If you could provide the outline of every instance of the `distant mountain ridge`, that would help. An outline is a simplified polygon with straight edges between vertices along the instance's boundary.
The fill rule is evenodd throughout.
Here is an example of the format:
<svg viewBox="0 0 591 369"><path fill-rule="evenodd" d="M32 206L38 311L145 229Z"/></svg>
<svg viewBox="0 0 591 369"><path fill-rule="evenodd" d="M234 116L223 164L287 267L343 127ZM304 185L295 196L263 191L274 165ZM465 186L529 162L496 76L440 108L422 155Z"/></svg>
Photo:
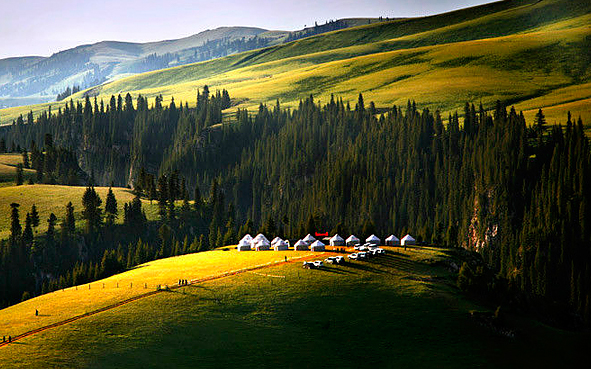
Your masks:
<svg viewBox="0 0 591 369"><path fill-rule="evenodd" d="M379 19L367 18L352 18L333 21L296 31L272 31L255 27L221 27L211 30L207 30L184 38L143 43L138 43L119 41L102 41L97 43L82 45L56 53L48 57L36 56L15 57L0 59L0 108L53 101L68 88L77 86L83 89L139 73L208 60L258 48L280 44L284 42L334 30L376 22Z"/></svg>
<svg viewBox="0 0 591 369"><path fill-rule="evenodd" d="M16 101L14 98L36 98L49 101L54 100L57 94L68 87L76 85L86 88L110 80L114 80L120 77L146 71L146 67L138 69L137 65L151 56L171 55L165 61L153 66L169 66L174 58L181 58L192 49L216 40L226 40L249 39L268 31L262 28L248 27L221 27L213 30L207 30L194 35L178 39L144 43L138 43L114 41L103 41L93 44L82 45L56 53L48 57L29 56L0 59L0 97Z"/></svg>

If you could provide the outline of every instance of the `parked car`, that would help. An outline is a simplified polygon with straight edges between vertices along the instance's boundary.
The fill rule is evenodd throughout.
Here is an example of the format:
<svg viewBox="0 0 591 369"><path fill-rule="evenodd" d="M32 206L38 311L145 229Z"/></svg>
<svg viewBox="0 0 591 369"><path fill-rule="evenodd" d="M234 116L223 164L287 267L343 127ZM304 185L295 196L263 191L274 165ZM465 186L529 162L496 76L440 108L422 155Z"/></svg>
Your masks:
<svg viewBox="0 0 591 369"><path fill-rule="evenodd" d="M326 263L333 264L337 263L336 258L338 257L331 256L333 257L329 257L324 260Z"/></svg>
<svg viewBox="0 0 591 369"><path fill-rule="evenodd" d="M381 255L385 254L385 250L382 248L378 248L375 250L379 253L377 254L383 254Z"/></svg>
<svg viewBox="0 0 591 369"><path fill-rule="evenodd" d="M343 264L345 262L345 258L342 256L336 256L335 259L336 263L339 264Z"/></svg>
<svg viewBox="0 0 591 369"><path fill-rule="evenodd" d="M368 255L375 256L377 256L379 254L377 250L378 249L373 249L369 251L368 250Z"/></svg>
<svg viewBox="0 0 591 369"><path fill-rule="evenodd" d="M364 245L362 246L360 246L358 250L361 251L367 251L368 249L368 247Z"/></svg>
<svg viewBox="0 0 591 369"><path fill-rule="evenodd" d="M323 262L321 260L317 260L313 262L314 266L318 268L318 267L322 267L323 266Z"/></svg>
<svg viewBox="0 0 591 369"><path fill-rule="evenodd" d="M316 267L315 266L313 262L309 262L305 261L303 263L303 268L307 269L311 269Z"/></svg>
<svg viewBox="0 0 591 369"><path fill-rule="evenodd" d="M358 259L358 255L357 253L353 253L353 254L348 255L348 258L351 260L356 260Z"/></svg>
<svg viewBox="0 0 591 369"><path fill-rule="evenodd" d="M354 250L359 250L361 246L357 244L355 245L354 246Z"/></svg>
<svg viewBox="0 0 591 369"><path fill-rule="evenodd" d="M362 259L367 259L368 257L367 252L359 252L358 254L358 258L361 260Z"/></svg>

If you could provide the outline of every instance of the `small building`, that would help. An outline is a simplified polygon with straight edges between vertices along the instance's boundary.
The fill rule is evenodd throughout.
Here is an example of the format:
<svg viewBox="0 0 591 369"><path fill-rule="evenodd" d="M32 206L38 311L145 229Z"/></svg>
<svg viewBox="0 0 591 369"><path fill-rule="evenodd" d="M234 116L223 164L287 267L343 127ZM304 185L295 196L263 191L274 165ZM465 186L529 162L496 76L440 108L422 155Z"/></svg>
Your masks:
<svg viewBox="0 0 591 369"><path fill-rule="evenodd" d="M253 239L258 241L263 240L264 240L269 243L269 241L265 236L264 234L260 233Z"/></svg>
<svg viewBox="0 0 591 369"><path fill-rule="evenodd" d="M354 246L352 245L360 244L360 239L353 235L350 235L346 240L346 245L349 246Z"/></svg>
<svg viewBox="0 0 591 369"><path fill-rule="evenodd" d="M385 241L385 245L390 246L399 246L400 244L400 239L393 235L388 236Z"/></svg>
<svg viewBox="0 0 591 369"><path fill-rule="evenodd" d="M240 251L247 251L251 250L251 246L250 242L243 239L241 240L240 240L237 246L237 250Z"/></svg>
<svg viewBox="0 0 591 369"><path fill-rule="evenodd" d="M283 240L279 237L275 237L271 242L271 246L273 246L278 242Z"/></svg>
<svg viewBox="0 0 591 369"><path fill-rule="evenodd" d="M241 241L243 240L250 243L250 240L251 242L253 238L252 237L250 234L246 234L241 240Z"/></svg>
<svg viewBox="0 0 591 369"><path fill-rule="evenodd" d="M260 240L255 246L255 250L258 251L263 251L270 250L270 244L268 241L264 240Z"/></svg>
<svg viewBox="0 0 591 369"><path fill-rule="evenodd" d="M307 243L302 240L300 240L295 243L294 248L295 251L305 251L309 250L308 245Z"/></svg>
<svg viewBox="0 0 591 369"><path fill-rule="evenodd" d="M288 244L283 240L279 240L281 241L276 242L273 246L274 251L284 251L288 250Z"/></svg>
<svg viewBox="0 0 591 369"><path fill-rule="evenodd" d="M255 249L257 244L261 241L266 241L270 246L269 240L262 234L258 234L256 237L251 240L251 248L254 249Z"/></svg>
<svg viewBox="0 0 591 369"><path fill-rule="evenodd" d="M381 240L376 236L373 234L366 239L366 243L369 243L376 246L381 244Z"/></svg>
<svg viewBox="0 0 591 369"><path fill-rule="evenodd" d="M409 234L405 235L400 242L401 245L403 246L410 245L414 245L416 244L416 240Z"/></svg>
<svg viewBox="0 0 591 369"><path fill-rule="evenodd" d="M325 251L325 244L318 240L314 242L313 242L311 246L311 251L314 251L321 252Z"/></svg>
<svg viewBox="0 0 591 369"><path fill-rule="evenodd" d="M310 234L309 234L302 240L307 243L308 247L309 246L317 240Z"/></svg>
<svg viewBox="0 0 591 369"><path fill-rule="evenodd" d="M345 245L345 241L342 237L337 234L335 234L329 241L330 246L343 246Z"/></svg>

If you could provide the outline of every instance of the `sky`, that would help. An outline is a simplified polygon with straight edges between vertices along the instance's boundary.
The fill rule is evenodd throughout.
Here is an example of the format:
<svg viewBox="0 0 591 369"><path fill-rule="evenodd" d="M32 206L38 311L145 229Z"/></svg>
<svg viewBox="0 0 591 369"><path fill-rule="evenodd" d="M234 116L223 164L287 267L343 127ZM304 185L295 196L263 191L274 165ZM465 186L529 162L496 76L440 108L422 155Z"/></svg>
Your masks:
<svg viewBox="0 0 591 369"><path fill-rule="evenodd" d="M429 15L489 2L476 0L284 0L259 0L255 1L239 0L74 0L0 0L0 58L35 55L45 56L80 45L109 40L143 42L180 38L222 26L249 26L280 30L295 30L311 25L316 21L320 24L327 20L351 17L404 17Z"/></svg>

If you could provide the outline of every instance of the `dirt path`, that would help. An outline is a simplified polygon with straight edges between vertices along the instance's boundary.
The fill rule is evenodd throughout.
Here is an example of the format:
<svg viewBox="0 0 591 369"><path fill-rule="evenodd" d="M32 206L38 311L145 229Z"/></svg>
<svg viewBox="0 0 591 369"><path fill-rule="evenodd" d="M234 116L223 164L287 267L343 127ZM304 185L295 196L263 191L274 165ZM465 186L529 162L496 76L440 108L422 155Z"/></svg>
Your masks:
<svg viewBox="0 0 591 369"><path fill-rule="evenodd" d="M137 300L145 298L165 291L165 289L160 289L138 295L104 307L54 323L34 329L11 338L11 342L0 342L0 348L27 337L44 331L49 329L68 324L86 317L92 316L105 311L109 311ZM308 254L303 256L290 258L286 261L271 262L241 269L226 272L219 274L204 277L188 281L190 285L227 277L256 270L267 268L281 264L310 259L322 258L326 255L326 251L321 253ZM176 289L184 285L173 285L168 289Z"/></svg>

